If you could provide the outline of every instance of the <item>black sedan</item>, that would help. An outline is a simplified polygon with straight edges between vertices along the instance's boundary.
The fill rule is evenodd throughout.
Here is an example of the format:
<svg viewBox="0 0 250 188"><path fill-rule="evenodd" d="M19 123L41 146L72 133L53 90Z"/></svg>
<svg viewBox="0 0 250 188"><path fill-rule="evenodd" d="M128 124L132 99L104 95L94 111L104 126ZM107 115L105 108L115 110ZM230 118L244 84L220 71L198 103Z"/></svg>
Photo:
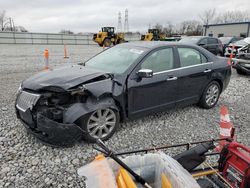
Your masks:
<svg viewBox="0 0 250 188"><path fill-rule="evenodd" d="M214 54L219 56L223 56L224 55L223 50L223 46L220 40L216 38L212 37L202 36L190 36L182 38L179 42L190 44L195 44L204 48Z"/></svg>
<svg viewBox="0 0 250 188"><path fill-rule="evenodd" d="M127 43L121 44L104 51L82 64L67 66L45 72L41 72L23 81L19 89L16 102L16 112L17 116L29 130L42 140L50 144L57 145L67 145L72 143L83 137L90 142L99 137L104 140L110 138L114 133L121 121L142 116L149 113L153 113L157 112L178 106L178 107L193 104L197 104L202 107L208 109L215 106L221 93L227 86L229 82L231 74L231 68L227 63L226 59L220 58L198 46L178 43L162 42L138 42L134 43Z"/></svg>

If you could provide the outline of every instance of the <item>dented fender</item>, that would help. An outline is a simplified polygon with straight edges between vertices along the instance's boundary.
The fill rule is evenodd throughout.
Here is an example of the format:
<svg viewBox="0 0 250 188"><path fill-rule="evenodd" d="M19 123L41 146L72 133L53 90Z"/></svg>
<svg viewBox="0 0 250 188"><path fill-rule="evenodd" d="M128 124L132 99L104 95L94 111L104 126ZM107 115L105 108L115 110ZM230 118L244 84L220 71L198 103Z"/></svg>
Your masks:
<svg viewBox="0 0 250 188"><path fill-rule="evenodd" d="M113 88L113 81L110 79L105 79L107 80L102 80L100 81L87 84L83 85L84 88L91 93L94 97L99 98L107 94L112 94Z"/></svg>
<svg viewBox="0 0 250 188"><path fill-rule="evenodd" d="M114 109L118 111L118 109L115 104L115 101L111 98L104 98L100 100L90 98L85 102L87 103L76 103L69 107L65 113L64 114L64 123L73 123L82 116L95 111L96 110L102 108L110 108Z"/></svg>

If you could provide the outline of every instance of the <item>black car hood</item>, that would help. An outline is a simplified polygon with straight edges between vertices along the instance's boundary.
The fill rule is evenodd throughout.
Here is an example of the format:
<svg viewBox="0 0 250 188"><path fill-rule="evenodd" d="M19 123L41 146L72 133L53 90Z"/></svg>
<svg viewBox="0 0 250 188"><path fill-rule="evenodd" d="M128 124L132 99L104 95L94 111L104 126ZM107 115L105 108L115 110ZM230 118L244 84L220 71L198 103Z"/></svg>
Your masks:
<svg viewBox="0 0 250 188"><path fill-rule="evenodd" d="M53 86L54 87L59 87L65 90L69 89L83 83L88 82L94 79L103 75L107 75L109 73L99 71L99 70L89 68L79 65L73 65L69 66L63 66L63 67L52 70L46 71L41 72L34 75L23 81L22 86L23 88L33 90L35 91L38 90Z"/></svg>

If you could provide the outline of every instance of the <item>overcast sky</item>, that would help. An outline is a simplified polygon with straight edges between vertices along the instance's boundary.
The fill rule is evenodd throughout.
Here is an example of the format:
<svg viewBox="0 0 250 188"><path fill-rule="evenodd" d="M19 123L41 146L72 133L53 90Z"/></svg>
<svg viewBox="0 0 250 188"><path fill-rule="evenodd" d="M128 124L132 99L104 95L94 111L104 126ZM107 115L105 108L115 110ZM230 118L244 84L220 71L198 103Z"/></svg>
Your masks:
<svg viewBox="0 0 250 188"><path fill-rule="evenodd" d="M62 29L69 29L75 32L97 32L103 26L113 26L117 27L118 23L118 12L122 11L122 24L124 24L124 12L126 8L128 8L129 14L129 31L146 31L150 23L152 25L158 23L165 24L170 21L175 24L185 20L195 19L199 19L199 15L205 10L213 8L216 8L218 14L219 13L229 10L236 10L250 11L250 0L0 0L0 10L6 10L7 17L11 17L14 19L15 25L22 25L28 30L34 32L58 32Z"/></svg>

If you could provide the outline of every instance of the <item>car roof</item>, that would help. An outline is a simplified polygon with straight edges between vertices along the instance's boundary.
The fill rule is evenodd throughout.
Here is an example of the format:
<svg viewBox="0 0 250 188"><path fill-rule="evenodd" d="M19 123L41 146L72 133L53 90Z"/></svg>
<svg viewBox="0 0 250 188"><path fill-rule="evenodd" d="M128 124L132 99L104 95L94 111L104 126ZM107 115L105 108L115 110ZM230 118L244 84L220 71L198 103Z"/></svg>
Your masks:
<svg viewBox="0 0 250 188"><path fill-rule="evenodd" d="M198 47L195 45L191 44L187 44L179 42L163 41L134 41L136 42L123 43L119 45L123 45L133 47L145 48L152 49L159 47L168 46L180 46L184 45Z"/></svg>

